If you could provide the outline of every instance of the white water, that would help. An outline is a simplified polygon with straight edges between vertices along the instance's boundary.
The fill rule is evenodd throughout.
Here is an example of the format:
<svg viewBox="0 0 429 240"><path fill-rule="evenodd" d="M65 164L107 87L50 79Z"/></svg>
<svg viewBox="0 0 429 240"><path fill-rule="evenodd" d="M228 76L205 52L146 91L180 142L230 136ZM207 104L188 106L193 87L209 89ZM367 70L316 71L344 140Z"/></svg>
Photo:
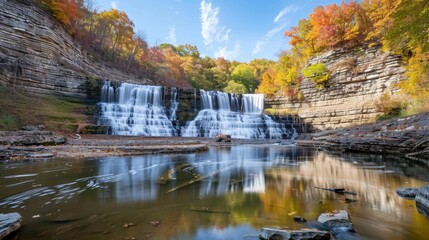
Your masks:
<svg viewBox="0 0 429 240"><path fill-rule="evenodd" d="M275 122L268 116L262 114L263 108L264 98L262 94L243 94L242 107L244 113L238 112L239 108L239 102L237 96L221 92L200 90L203 108L194 120L189 122L182 130L182 136L187 137L214 137L219 134L227 134L234 138L242 138L246 139L253 138L262 138L279 139L291 137L291 133L281 124Z"/></svg>
<svg viewBox="0 0 429 240"><path fill-rule="evenodd" d="M177 123L177 112L179 108L178 88L171 88L170 109L166 110L164 106L163 89L159 86L151 86L122 83L116 90L108 80L102 87L101 96L102 101L99 105L99 113L98 124L111 127L109 133L116 135L168 136L179 136L177 129L173 126L172 122ZM200 90L202 109L193 121L188 121L181 131L181 136L188 137L214 137L219 134L227 134L234 138L251 139L249 138L289 139L293 137L296 132L293 127L286 129L284 124L278 123L266 115L262 114L264 106L264 94L243 94L240 106L240 99L235 95L222 92ZM196 109L196 94L194 94L194 112Z"/></svg>
<svg viewBox="0 0 429 240"><path fill-rule="evenodd" d="M169 119L172 121L176 121L177 119L176 113L179 105L178 98L178 89L174 87L172 87L171 90L171 96L170 105L171 103L170 111L170 115Z"/></svg>
<svg viewBox="0 0 429 240"><path fill-rule="evenodd" d="M102 101L99 105L100 114L98 121L98 125L106 125L111 127L111 134L116 135L132 135L155 136L173 136L178 134L174 128L170 120L167 116L161 100L162 96L162 87L158 86L151 86L122 83L114 95L113 87L107 81L102 89Z"/></svg>

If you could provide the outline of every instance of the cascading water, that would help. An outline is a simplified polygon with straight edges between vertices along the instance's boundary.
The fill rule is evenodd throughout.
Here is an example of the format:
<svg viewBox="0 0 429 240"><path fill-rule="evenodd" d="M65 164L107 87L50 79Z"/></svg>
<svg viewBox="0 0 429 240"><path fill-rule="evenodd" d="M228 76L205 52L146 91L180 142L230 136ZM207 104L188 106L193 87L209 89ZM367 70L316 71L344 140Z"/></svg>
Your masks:
<svg viewBox="0 0 429 240"><path fill-rule="evenodd" d="M200 90L202 102L203 110L200 111L195 119L187 124L182 130L182 136L189 137L214 137L219 134L227 134L234 138L265 138L276 139L289 138L292 134L281 124L275 122L268 116L262 114L264 98L262 94L243 94L242 99L242 103L243 113L239 112L239 103L238 98L234 95L221 92Z"/></svg>
<svg viewBox="0 0 429 240"><path fill-rule="evenodd" d="M101 101L98 105L99 109L98 125L109 126L109 133L116 135L168 136L201 137L214 137L219 134L227 134L234 138L241 138L248 139L252 138L285 139L295 138L296 132L292 125L287 129L284 124L275 122L271 117L262 114L264 106L264 94L243 94L240 98L236 95L222 92L200 90L202 110L200 110L194 120L187 122L180 130L177 114L179 110L178 89L174 88L164 94L163 88L159 86L151 86L123 83L116 89L107 80L101 90ZM194 113L196 109L196 92L194 92L192 101ZM167 100L170 109L165 109L164 104ZM184 111L192 111L192 106ZM165 95L170 95L170 98L164 99Z"/></svg>
<svg viewBox="0 0 429 240"><path fill-rule="evenodd" d="M174 87L172 87L171 90L170 110L170 114L169 118L171 121L175 121L177 120L177 116L176 113L179 105L178 98L178 89Z"/></svg>
<svg viewBox="0 0 429 240"><path fill-rule="evenodd" d="M111 126L111 134L118 135L131 135L154 136L173 136L177 135L177 131L173 126L170 119L167 117L162 101L162 87L158 86L151 86L123 83L115 90L107 80L102 88L101 96L102 102L98 104L100 115L98 119L98 125Z"/></svg>

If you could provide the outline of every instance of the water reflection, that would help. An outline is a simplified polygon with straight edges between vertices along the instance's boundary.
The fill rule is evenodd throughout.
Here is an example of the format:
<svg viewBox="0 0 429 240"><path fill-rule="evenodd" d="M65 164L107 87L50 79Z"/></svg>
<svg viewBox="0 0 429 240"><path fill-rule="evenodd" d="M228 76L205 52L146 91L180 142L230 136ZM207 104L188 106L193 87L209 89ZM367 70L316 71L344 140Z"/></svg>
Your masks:
<svg viewBox="0 0 429 240"><path fill-rule="evenodd" d="M20 211L27 224L21 239L33 239L39 235L48 236L52 239L98 239L104 237L111 239L122 239L133 236L144 238L148 234L155 239L218 239L239 238L257 239L258 229L267 226L287 226L291 228L302 228L299 224L293 222L292 213L316 220L320 213L337 209L347 209L350 214L360 237L371 239L422 239L429 234L428 221L415 207L414 202L397 197L395 193L396 188L405 186L414 187L420 186L429 180L429 165L425 162L413 162L397 157L363 154L346 154L336 155L288 146L251 145L211 148L209 152L193 154L133 156L80 160L53 160L42 162L22 162L0 163L0 212ZM314 188L344 188L358 195L341 195ZM127 229L126 236L121 226L127 222L134 222L139 227ZM196 212L192 209L205 209L218 211L223 213ZM161 220L161 225L155 228L148 223L153 220ZM358 201L351 204L344 203L344 198L351 198ZM64 226L51 223L59 218ZM100 234L108 229L108 236L94 234ZM106 217L99 221L94 221L101 216ZM73 219L72 224L63 220Z"/></svg>
<svg viewBox="0 0 429 240"><path fill-rule="evenodd" d="M299 166L296 156L296 147L283 148L277 147L270 148L254 146L252 147L224 147L216 149L212 149L206 154L191 154L173 157L168 155L152 156L110 157L102 159L98 166L98 174L103 176L111 174L110 179L114 184L114 188L111 194L104 192L100 192L100 198L114 198L119 202L126 202L156 200L160 195L159 191L163 186L159 184L161 178L168 178L169 182L167 186L171 189L181 184L193 181L199 182L198 193L200 198L213 195L220 196L229 192L241 191L247 193L265 193L265 178L264 169L276 166ZM105 178L97 180L96 184L100 185L109 181Z"/></svg>

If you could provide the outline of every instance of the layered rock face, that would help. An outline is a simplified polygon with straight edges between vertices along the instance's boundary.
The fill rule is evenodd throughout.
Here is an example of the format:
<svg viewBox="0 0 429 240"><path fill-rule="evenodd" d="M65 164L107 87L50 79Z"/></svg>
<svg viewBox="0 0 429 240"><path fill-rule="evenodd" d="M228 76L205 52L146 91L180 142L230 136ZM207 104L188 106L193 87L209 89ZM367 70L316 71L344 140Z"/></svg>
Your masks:
<svg viewBox="0 0 429 240"><path fill-rule="evenodd" d="M333 128L338 128L367 123L375 119L377 115L382 114L377 109L375 104L379 98L387 92L394 94L397 90L394 85L400 80L404 79L401 57L382 52L379 47L365 47L350 49L338 49L327 52L310 60L307 65L318 63L324 63L331 72L330 86L323 89L316 89L314 83L307 79L304 79L299 89L303 97L301 101L291 101L286 97L277 97L265 100L265 108L282 109L287 109L298 114L305 122L311 125L317 130L323 130Z"/></svg>
<svg viewBox="0 0 429 240"><path fill-rule="evenodd" d="M30 0L0 0L0 84L5 84L16 86L20 89L36 94L63 96L95 101L99 100L99 79L105 79L146 84L150 84L151 80L139 79L107 67L96 61L76 43L60 24L42 9L37 6Z"/></svg>

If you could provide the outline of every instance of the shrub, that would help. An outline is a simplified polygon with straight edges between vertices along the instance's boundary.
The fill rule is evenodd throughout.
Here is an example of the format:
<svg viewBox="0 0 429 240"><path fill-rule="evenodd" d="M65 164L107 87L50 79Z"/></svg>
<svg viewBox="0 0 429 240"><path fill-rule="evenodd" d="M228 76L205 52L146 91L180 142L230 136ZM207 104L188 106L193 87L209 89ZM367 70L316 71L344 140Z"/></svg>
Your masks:
<svg viewBox="0 0 429 240"><path fill-rule="evenodd" d="M329 86L330 71L328 69L325 64L321 63L316 63L318 64L313 64L305 68L302 72L304 76L305 77L316 84L316 88L321 89L326 87Z"/></svg>
<svg viewBox="0 0 429 240"><path fill-rule="evenodd" d="M402 112L406 107L406 103L405 102L401 100L396 98L392 98L390 94L386 93L377 101L375 102L375 106L378 112L382 112L383 114L376 119L379 120L383 120L392 118L400 116Z"/></svg>
<svg viewBox="0 0 429 240"><path fill-rule="evenodd" d="M16 130L18 127L17 119L14 116L6 114L7 115L1 115L0 118L0 129L3 130Z"/></svg>

